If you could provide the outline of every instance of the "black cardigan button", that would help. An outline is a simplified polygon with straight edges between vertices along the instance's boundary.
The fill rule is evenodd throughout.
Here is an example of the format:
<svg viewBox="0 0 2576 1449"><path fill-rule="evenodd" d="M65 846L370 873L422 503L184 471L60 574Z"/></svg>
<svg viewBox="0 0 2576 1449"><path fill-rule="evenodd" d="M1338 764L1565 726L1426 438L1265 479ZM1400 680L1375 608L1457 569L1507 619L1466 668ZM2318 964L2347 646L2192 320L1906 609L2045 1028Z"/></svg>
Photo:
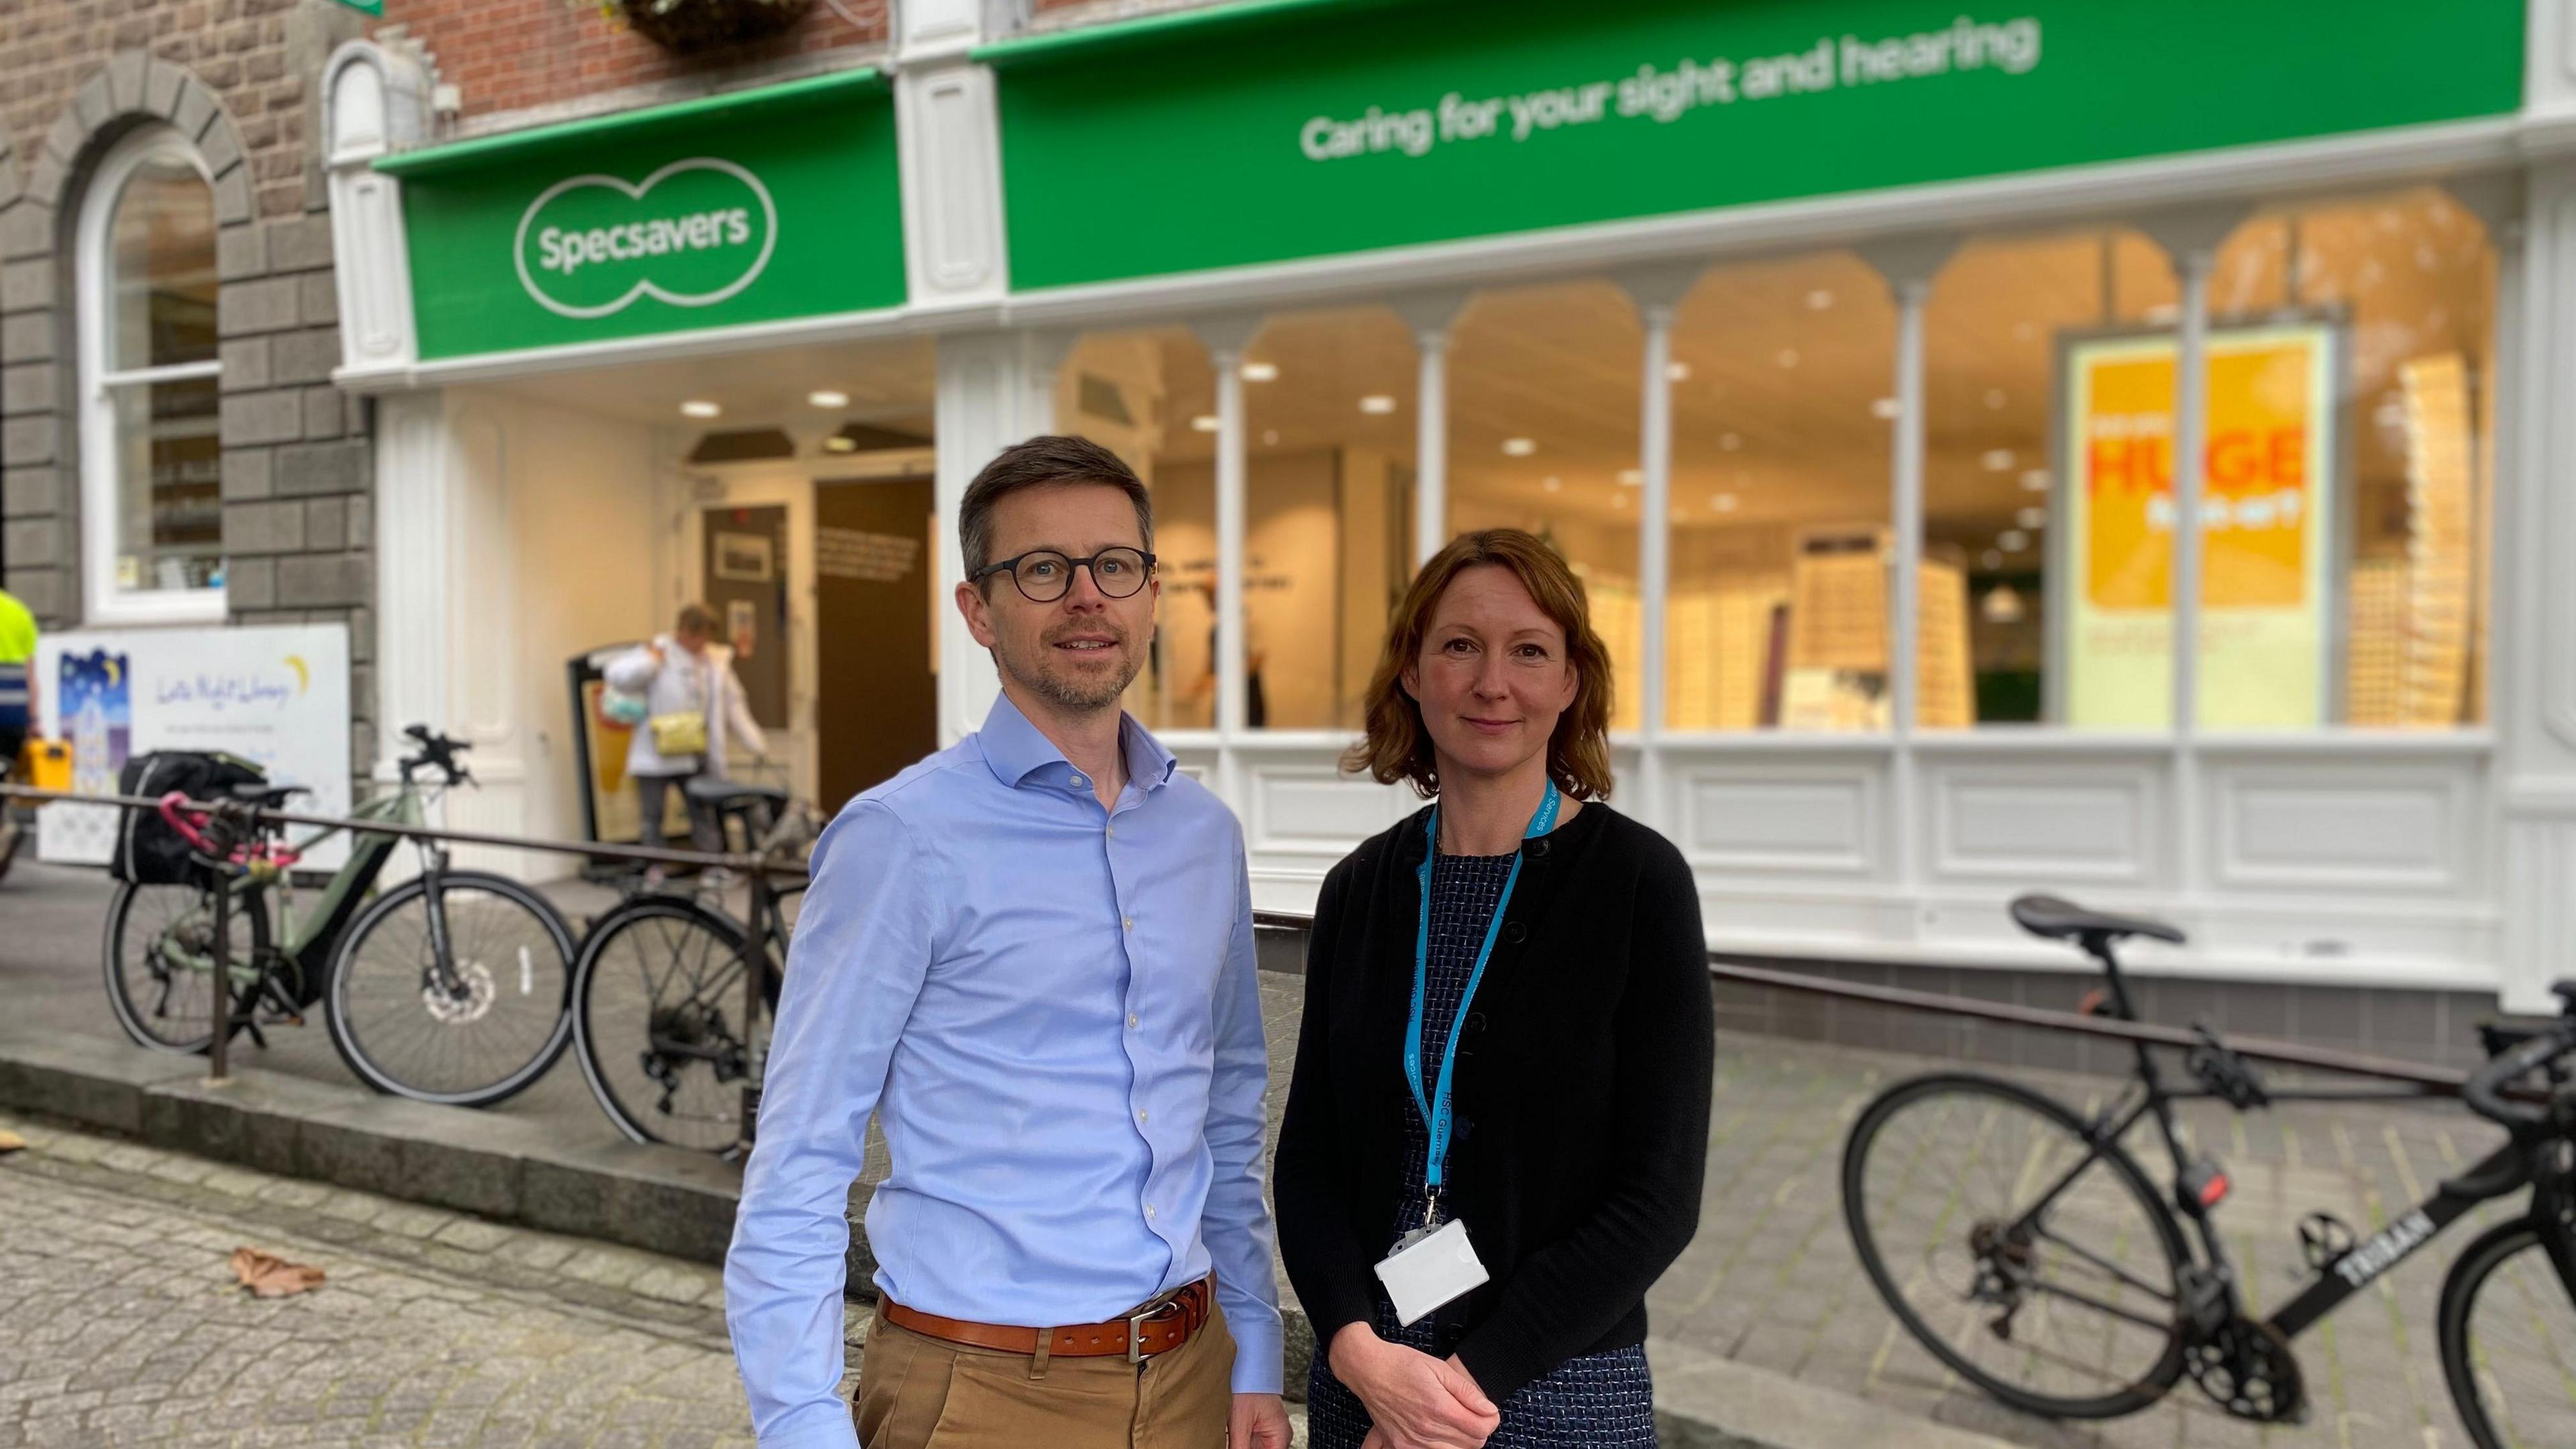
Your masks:
<svg viewBox="0 0 2576 1449"><path fill-rule="evenodd" d="M1550 846L1550 841L1544 837L1528 842L1527 851L1528 856L1533 859L1542 858L1548 854Z"/></svg>
<svg viewBox="0 0 2576 1449"><path fill-rule="evenodd" d="M1525 941L1527 934L1526 926L1521 921L1511 921L1506 923L1503 934L1504 941L1511 944L1519 944Z"/></svg>
<svg viewBox="0 0 2576 1449"><path fill-rule="evenodd" d="M1466 1022L1466 1030L1469 1036L1481 1035L1486 1029L1486 1016L1481 1012L1470 1012Z"/></svg>

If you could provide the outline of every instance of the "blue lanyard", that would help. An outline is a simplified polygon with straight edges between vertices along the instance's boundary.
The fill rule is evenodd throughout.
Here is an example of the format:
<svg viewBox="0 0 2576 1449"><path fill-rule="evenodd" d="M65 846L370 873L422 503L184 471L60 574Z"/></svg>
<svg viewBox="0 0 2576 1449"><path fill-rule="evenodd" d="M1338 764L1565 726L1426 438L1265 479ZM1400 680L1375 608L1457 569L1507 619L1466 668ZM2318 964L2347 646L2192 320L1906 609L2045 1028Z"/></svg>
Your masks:
<svg viewBox="0 0 2576 1449"><path fill-rule="evenodd" d="M1496 904L1446 1040L1435 1091L1429 1098L1424 1095L1422 1065L1426 1009L1431 886L1437 851L1437 804L1426 824L1426 857L1418 872L1421 899L1411 1006L1403 1057L1405 1077L1429 1133L1427 1181L1434 1208L1444 1180L1445 1161L1453 1125L1451 1102L1460 1025L1483 977L1523 864L1517 851L1499 899ZM1524 834L1525 841L1553 830L1560 806L1560 793L1552 779Z"/></svg>

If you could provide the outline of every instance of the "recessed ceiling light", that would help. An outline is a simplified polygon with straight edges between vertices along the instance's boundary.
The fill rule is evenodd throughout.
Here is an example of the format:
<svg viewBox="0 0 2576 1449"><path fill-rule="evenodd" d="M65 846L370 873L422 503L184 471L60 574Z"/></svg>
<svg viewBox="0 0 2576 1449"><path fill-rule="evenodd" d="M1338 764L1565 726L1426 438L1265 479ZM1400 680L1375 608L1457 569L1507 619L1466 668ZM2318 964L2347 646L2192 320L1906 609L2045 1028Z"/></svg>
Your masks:
<svg viewBox="0 0 2576 1449"><path fill-rule="evenodd" d="M1553 493L1560 491L1563 486L1562 478L1555 475L1548 475L1542 479L1542 490Z"/></svg>
<svg viewBox="0 0 2576 1449"><path fill-rule="evenodd" d="M846 407L849 402L849 395L841 390L816 390L808 394L808 401L814 407L824 409L837 409Z"/></svg>
<svg viewBox="0 0 2576 1449"><path fill-rule="evenodd" d="M1743 444L1739 434L1730 431L1722 434L1719 441L1722 450L1728 452L1738 451Z"/></svg>
<svg viewBox="0 0 2576 1449"><path fill-rule="evenodd" d="M1985 393L1983 399L1985 406L1991 410L2000 410L2007 405L2007 396L2003 390L1998 388L1990 388Z"/></svg>
<svg viewBox="0 0 2576 1449"><path fill-rule="evenodd" d="M848 453L856 450L856 443L852 438L838 433L826 438L822 445L825 451L837 453Z"/></svg>
<svg viewBox="0 0 2576 1449"><path fill-rule="evenodd" d="M1998 551L1990 549L1983 553L1980 560L1983 567L1990 571L1998 569L2002 566L2004 559L2003 555Z"/></svg>
<svg viewBox="0 0 2576 1449"><path fill-rule="evenodd" d="M1262 441L1265 446L1277 446L1281 434L1275 429L1265 429L1262 435Z"/></svg>
<svg viewBox="0 0 2576 1449"><path fill-rule="evenodd" d="M1517 457L1527 457L1532 455L1538 450L1536 440L1525 437L1513 437L1504 439L1501 445L1502 452L1508 456Z"/></svg>
<svg viewBox="0 0 2576 1449"><path fill-rule="evenodd" d="M1612 495L1613 506L1622 509L1627 508L1627 494L1621 493Z"/></svg>
<svg viewBox="0 0 2576 1449"><path fill-rule="evenodd" d="M2037 531L2045 527L2047 514L2043 508L2035 507L2025 507L2017 512L2016 523L2020 529Z"/></svg>
<svg viewBox="0 0 2576 1449"><path fill-rule="evenodd" d="M1688 381L1692 375L1692 369L1687 362L1674 361L1667 364L1666 373L1668 380L1676 383Z"/></svg>
<svg viewBox="0 0 2576 1449"><path fill-rule="evenodd" d="M1721 493L1713 496L1710 501L1712 508L1721 513L1728 513L1736 510L1739 501L1734 494Z"/></svg>
<svg viewBox="0 0 2576 1449"><path fill-rule="evenodd" d="M1378 394L1362 396L1358 401L1359 408L1363 413L1373 415L1388 415L1393 413L1397 406L1396 399L1389 395Z"/></svg>
<svg viewBox="0 0 2576 1449"><path fill-rule="evenodd" d="M1252 382L1268 382L1276 380L1279 375L1279 369L1275 363L1254 361L1241 364L1240 373L1244 380Z"/></svg>
<svg viewBox="0 0 2576 1449"><path fill-rule="evenodd" d="M1831 290L1821 289L1810 290L1806 297L1806 303L1813 310L1827 310L1834 304L1835 298Z"/></svg>
<svg viewBox="0 0 2576 1449"><path fill-rule="evenodd" d="M1629 468L1620 470L1616 476L1617 483L1627 487L1641 487L1646 477L1642 469Z"/></svg>
<svg viewBox="0 0 2576 1449"><path fill-rule="evenodd" d="M2047 470L2034 468L2023 472L2021 476L2021 485L2027 492L2046 492L2051 484L2051 477Z"/></svg>
<svg viewBox="0 0 2576 1449"><path fill-rule="evenodd" d="M1996 543L2001 550L2007 553L2019 553L2029 546L2030 540L2026 534L2018 530L2007 530L1998 535Z"/></svg>
<svg viewBox="0 0 2576 1449"><path fill-rule="evenodd" d="M2009 471L2015 466L2016 456L2010 449L1991 449L1982 454L1980 459L1982 467L1988 471L1997 472Z"/></svg>
<svg viewBox="0 0 2576 1449"><path fill-rule="evenodd" d="M1776 359L1779 366L1784 369L1791 369L1796 367L1800 360L1800 354L1794 349L1782 349L1777 355Z"/></svg>
<svg viewBox="0 0 2576 1449"><path fill-rule="evenodd" d="M714 401L693 399L684 401L679 406L679 411L685 416L695 419L712 419L721 415L722 407Z"/></svg>
<svg viewBox="0 0 2576 1449"><path fill-rule="evenodd" d="M1896 397L1880 397L1871 402L1871 412L1877 418L1883 420L1895 420L1902 410L1899 401Z"/></svg>
<svg viewBox="0 0 2576 1449"><path fill-rule="evenodd" d="M1217 433L1221 425L1218 417L1214 415L1198 415L1191 420L1191 426L1196 431L1204 433Z"/></svg>

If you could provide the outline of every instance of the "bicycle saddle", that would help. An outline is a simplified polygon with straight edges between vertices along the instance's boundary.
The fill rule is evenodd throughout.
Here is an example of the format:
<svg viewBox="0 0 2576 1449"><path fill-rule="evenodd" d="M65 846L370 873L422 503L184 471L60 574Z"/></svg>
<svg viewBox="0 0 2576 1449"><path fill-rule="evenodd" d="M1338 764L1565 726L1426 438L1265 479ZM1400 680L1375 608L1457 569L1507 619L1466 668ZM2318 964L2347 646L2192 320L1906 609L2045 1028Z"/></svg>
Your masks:
<svg viewBox="0 0 2576 1449"><path fill-rule="evenodd" d="M231 798L254 804L262 808L273 809L280 807L294 796L312 793L308 788L299 786L272 786L259 782L244 782L231 786L229 792Z"/></svg>
<svg viewBox="0 0 2576 1449"><path fill-rule="evenodd" d="M761 784L698 776L690 778L684 787L687 798L694 803L722 812L757 804L766 804L774 810L783 809L789 799L789 793L782 788Z"/></svg>
<svg viewBox="0 0 2576 1449"><path fill-rule="evenodd" d="M2139 936L2182 945L2187 939L2180 929L2153 918L2094 912L2058 897L2032 893L2013 900L2010 911L2014 921L2031 934L2048 939L2072 940L2096 935L2111 939Z"/></svg>

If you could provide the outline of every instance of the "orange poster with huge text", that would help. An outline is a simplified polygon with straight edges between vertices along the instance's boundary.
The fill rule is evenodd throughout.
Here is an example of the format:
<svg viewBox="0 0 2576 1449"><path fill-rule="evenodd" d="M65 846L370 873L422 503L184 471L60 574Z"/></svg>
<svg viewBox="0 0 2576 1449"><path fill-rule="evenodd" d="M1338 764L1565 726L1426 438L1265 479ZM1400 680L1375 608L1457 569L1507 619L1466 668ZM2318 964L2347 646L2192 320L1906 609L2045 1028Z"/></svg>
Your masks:
<svg viewBox="0 0 2576 1449"><path fill-rule="evenodd" d="M2203 457L2200 724L2217 728L2296 728L2320 723L2331 623L2327 602L2334 335L2325 325L2214 329L2208 345L2208 444ZM2072 574L2057 648L2067 722L2098 727L2164 728L2171 724L2175 339L2160 335L2079 343L2068 349L2069 420L2059 560Z"/></svg>

